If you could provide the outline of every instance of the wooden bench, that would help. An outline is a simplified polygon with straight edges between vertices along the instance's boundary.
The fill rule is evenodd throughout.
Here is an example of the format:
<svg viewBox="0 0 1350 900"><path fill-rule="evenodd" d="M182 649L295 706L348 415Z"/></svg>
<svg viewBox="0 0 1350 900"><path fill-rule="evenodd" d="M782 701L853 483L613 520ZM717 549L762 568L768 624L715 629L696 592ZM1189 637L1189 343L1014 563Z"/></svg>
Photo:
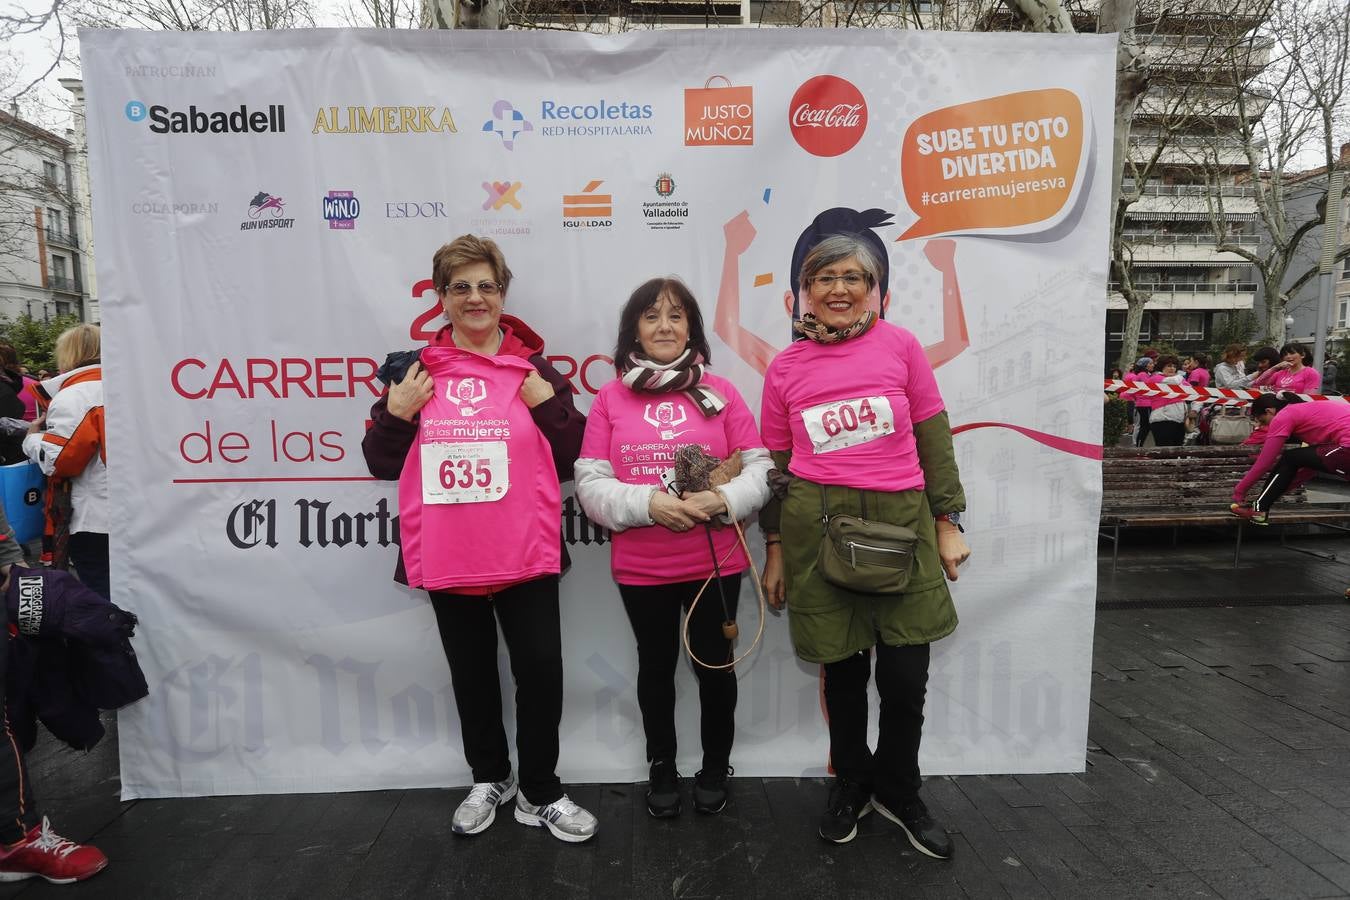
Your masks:
<svg viewBox="0 0 1350 900"><path fill-rule="evenodd" d="M1127 527L1172 527L1174 544L1179 526L1237 526L1234 568L1239 564L1245 521L1229 512L1233 488L1248 470L1260 449L1255 445L1144 448L1105 447L1102 474L1101 536L1113 541L1113 572L1118 562L1120 530ZM1302 487L1283 496L1268 516L1271 525L1313 524L1345 530L1344 524L1350 522L1350 508L1310 507ZM1320 557L1334 559L1334 555L1312 553Z"/></svg>

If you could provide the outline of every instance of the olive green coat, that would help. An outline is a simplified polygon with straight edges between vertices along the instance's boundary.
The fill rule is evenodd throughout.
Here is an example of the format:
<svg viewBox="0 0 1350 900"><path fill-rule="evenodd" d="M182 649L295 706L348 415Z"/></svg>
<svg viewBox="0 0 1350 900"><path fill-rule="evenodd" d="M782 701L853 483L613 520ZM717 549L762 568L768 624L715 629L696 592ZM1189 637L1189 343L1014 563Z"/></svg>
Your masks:
<svg viewBox="0 0 1350 900"><path fill-rule="evenodd" d="M957 614L938 558L934 515L964 510L965 500L957 472L948 417L944 412L914 426L920 461L925 474L926 489L894 492L861 491L850 487L828 486L826 492L828 513L861 515L864 494L868 519L907 526L917 532L920 542L909 587L904 594L892 596L853 593L824 582L817 569L817 557L823 534L821 485L793 476L785 499L771 501L760 516L763 531L780 533L790 632L796 654L807 662L832 663L874 646L878 640L889 646L929 643L950 634L957 625ZM775 463L782 472L787 470L790 452L774 452Z"/></svg>

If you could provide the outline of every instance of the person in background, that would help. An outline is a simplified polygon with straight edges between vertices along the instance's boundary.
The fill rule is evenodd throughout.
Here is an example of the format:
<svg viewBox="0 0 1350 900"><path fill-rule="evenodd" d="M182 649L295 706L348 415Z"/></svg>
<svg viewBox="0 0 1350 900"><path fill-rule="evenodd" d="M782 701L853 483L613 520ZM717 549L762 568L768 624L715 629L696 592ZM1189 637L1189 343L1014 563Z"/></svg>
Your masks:
<svg viewBox="0 0 1350 900"><path fill-rule="evenodd" d="M35 399L27 389L25 378L21 372L15 348L7 342L0 340L0 416L32 422L35 417ZM7 465L27 460L23 448L23 434L12 435L0 433L0 465ZM23 400L26 394L29 401ZM30 407L34 408L30 415Z"/></svg>
<svg viewBox="0 0 1350 900"><path fill-rule="evenodd" d="M1185 421L1190 405L1186 398L1162 396L1154 399L1154 405L1150 417L1150 428L1157 446L1182 446L1185 436ZM1156 383L1172 385L1185 384L1185 376L1178 372L1179 360L1173 355L1160 356L1157 362L1162 372L1156 379Z"/></svg>
<svg viewBox="0 0 1350 900"><path fill-rule="evenodd" d="M1196 388L1203 389L1208 387L1211 379L1209 354L1199 352L1187 356L1183 363L1187 383ZM1198 427L1200 433L1198 442L1207 444L1209 440L1209 418L1215 408L1214 404L1198 400L1190 403L1190 410L1187 420L1187 428Z"/></svg>
<svg viewBox="0 0 1350 900"><path fill-rule="evenodd" d="M1252 417L1266 427L1260 452L1247 473L1234 488L1231 513L1256 525L1267 525L1269 510L1284 493L1301 485L1320 472L1334 474L1344 480L1350 480L1350 403L1337 401L1304 402L1298 397L1285 394L1265 394L1252 402ZM1246 502L1247 494L1256 483L1273 469L1274 473L1250 506ZM1288 441L1298 442L1301 446L1285 446Z"/></svg>
<svg viewBox="0 0 1350 900"><path fill-rule="evenodd" d="M1280 352L1281 360L1259 375L1252 383L1253 387L1304 394L1316 393L1321 383L1321 375L1310 366L1312 355L1306 346L1297 342L1290 342L1281 347Z"/></svg>
<svg viewBox="0 0 1350 900"><path fill-rule="evenodd" d="M1321 390L1323 394L1338 392L1337 381L1338 383L1338 367L1334 358L1328 357L1323 367L1323 374Z"/></svg>
<svg viewBox="0 0 1350 900"><path fill-rule="evenodd" d="M654 278L637 287L621 311L614 355L619 378L602 387L593 402L576 471L576 497L592 521L611 529L612 571L638 646L637 692L651 768L646 808L654 818L674 817L682 810L680 779L676 766L675 675L680 656L681 613L703 591L688 625L692 654L712 666L731 662L734 644L722 633L723 609L717 596L725 597L733 620L742 574L750 562L733 527L720 527L710 532L702 523L729 525L756 513L769 498L768 472L773 464L760 439L752 413L732 383L707 371L710 353L698 304L686 286L675 278ZM737 690L736 671L694 664L699 693L703 765L694 777L694 809L706 814L719 813L727 803ZM667 493L660 474L681 447L695 443L720 460L741 452L741 473L716 490ZM680 426L662 428L662 416ZM708 585L710 577L720 577L721 585Z"/></svg>
<svg viewBox="0 0 1350 900"><path fill-rule="evenodd" d="M1142 447L1150 432L1150 419L1156 398L1144 396L1136 396L1133 401L1138 419L1134 444L1138 447ZM1159 380L1159 376L1154 375L1154 359L1149 356L1141 356L1136 362L1129 379L1137 382L1154 383Z"/></svg>
<svg viewBox="0 0 1350 900"><path fill-rule="evenodd" d="M1220 388L1245 388L1249 386L1256 374L1248 375L1245 370L1245 362L1247 354L1246 346L1236 343L1228 345L1224 350L1221 362L1215 367L1214 372L1215 385Z"/></svg>
<svg viewBox="0 0 1350 900"><path fill-rule="evenodd" d="M46 413L33 421L22 449L53 481L51 489L55 493L58 480L70 483L69 556L82 582L106 598L110 598L108 539L110 524L99 326L81 323L60 334L55 345L55 355L60 374L37 385L40 402L46 401Z"/></svg>

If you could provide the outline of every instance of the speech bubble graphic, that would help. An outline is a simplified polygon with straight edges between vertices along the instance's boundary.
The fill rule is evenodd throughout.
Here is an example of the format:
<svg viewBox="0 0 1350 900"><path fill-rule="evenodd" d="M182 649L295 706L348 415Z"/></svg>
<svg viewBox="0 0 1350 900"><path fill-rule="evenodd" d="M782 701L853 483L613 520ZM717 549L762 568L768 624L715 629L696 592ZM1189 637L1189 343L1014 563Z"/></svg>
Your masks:
<svg viewBox="0 0 1350 900"><path fill-rule="evenodd" d="M1070 210L1082 185L1089 137L1082 100L1069 89L1053 88L1008 94L938 109L920 117L906 130L901 149L901 178L907 203L918 219L897 240L945 234L968 233L1019 235L1049 230Z"/></svg>

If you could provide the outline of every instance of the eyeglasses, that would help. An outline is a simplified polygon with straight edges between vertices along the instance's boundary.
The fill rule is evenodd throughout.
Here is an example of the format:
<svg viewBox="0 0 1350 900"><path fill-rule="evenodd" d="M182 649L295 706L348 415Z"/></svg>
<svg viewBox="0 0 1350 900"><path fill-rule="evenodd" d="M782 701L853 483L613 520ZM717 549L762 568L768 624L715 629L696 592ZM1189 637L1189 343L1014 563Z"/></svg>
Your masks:
<svg viewBox="0 0 1350 900"><path fill-rule="evenodd" d="M489 298L498 296L503 287L497 282L484 280L475 284L465 281L457 281L449 283L444 290L452 296L458 298L466 298L476 289L480 297Z"/></svg>
<svg viewBox="0 0 1350 900"><path fill-rule="evenodd" d="M816 275L808 279L810 286L818 292L827 292L833 289L836 283L841 281L847 289L854 290L867 284L869 280L865 273L855 272L850 272L840 275Z"/></svg>

